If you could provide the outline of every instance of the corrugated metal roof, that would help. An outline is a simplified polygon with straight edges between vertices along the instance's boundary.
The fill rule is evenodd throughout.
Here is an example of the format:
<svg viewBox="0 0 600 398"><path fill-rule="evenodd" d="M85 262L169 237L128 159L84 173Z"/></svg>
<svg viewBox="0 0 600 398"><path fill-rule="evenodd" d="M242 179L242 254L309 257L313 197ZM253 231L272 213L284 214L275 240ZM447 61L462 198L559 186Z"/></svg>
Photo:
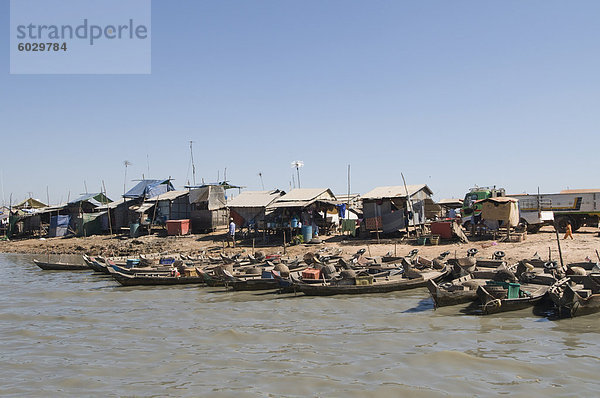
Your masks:
<svg viewBox="0 0 600 398"><path fill-rule="evenodd" d="M323 203L334 206L342 203L337 202L339 201L324 199L315 199L308 201L276 201L268 206L269 209L283 208L296 207L302 207L300 208L306 207L314 203L319 203L323 204Z"/></svg>
<svg viewBox="0 0 600 398"><path fill-rule="evenodd" d="M233 208L245 208L262 207L266 207L283 194L285 192L278 190L271 190L267 191L247 191L243 192L228 202L228 207Z"/></svg>
<svg viewBox="0 0 600 398"><path fill-rule="evenodd" d="M119 205L123 205L125 203L130 202L132 201L127 201L124 199L119 199L121 200L114 201L109 203L105 205L98 206L96 209L96 211L108 209L114 209L118 207Z"/></svg>
<svg viewBox="0 0 600 398"><path fill-rule="evenodd" d="M182 196L189 194L189 190L177 190L175 191L170 191L163 193L146 200L147 201L151 201L170 200L174 200Z"/></svg>
<svg viewBox="0 0 600 398"><path fill-rule="evenodd" d="M140 205L136 210L135 208L135 212L140 213L144 213L155 205L155 203L149 202L144 202L144 203Z"/></svg>
<svg viewBox="0 0 600 398"><path fill-rule="evenodd" d="M331 199L335 200L335 196L330 189L324 188L296 188L279 198L276 202L285 201L309 201L317 198L323 195L323 199Z"/></svg>
<svg viewBox="0 0 600 398"><path fill-rule="evenodd" d="M268 206L268 208L273 209L278 208L299 207L304 207L314 202L312 201L276 201Z"/></svg>
<svg viewBox="0 0 600 398"><path fill-rule="evenodd" d="M405 185L399 186L387 186L377 187L372 190L361 196L362 199L369 199L398 198L403 198L407 197L406 192L408 190L410 196L412 196L419 191L423 189L430 195L434 194L429 187L425 184L419 184L417 185L407 185L405 189Z"/></svg>
<svg viewBox="0 0 600 398"><path fill-rule="evenodd" d="M563 190L559 193L568 194L572 194L591 193L600 193L600 189L571 189L567 190Z"/></svg>
<svg viewBox="0 0 600 398"><path fill-rule="evenodd" d="M352 194L348 195L347 193L345 194L335 194L337 200L342 202L350 200L351 201L361 199L360 194Z"/></svg>

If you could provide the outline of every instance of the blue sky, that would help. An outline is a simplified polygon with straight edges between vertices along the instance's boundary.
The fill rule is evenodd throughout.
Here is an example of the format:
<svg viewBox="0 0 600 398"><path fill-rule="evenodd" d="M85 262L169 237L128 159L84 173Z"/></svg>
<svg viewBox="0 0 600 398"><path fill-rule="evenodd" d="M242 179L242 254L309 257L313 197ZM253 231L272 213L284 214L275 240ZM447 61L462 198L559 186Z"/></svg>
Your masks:
<svg viewBox="0 0 600 398"><path fill-rule="evenodd" d="M47 187L52 204L84 192L84 180L90 191L97 191L103 179L112 198L122 194L124 175L123 161L129 159L128 180L147 176L159 178L173 177L178 188L190 180L188 140L193 140L198 180L215 181L225 168L230 182L260 190L259 172L263 173L265 188L290 189L293 160L304 160L301 176L302 187L328 187L341 194L347 191L347 164L352 164L352 192L364 193L378 185L402 185L401 171L409 184L427 183L438 198L461 196L474 184L504 186L508 192L554 192L567 188L597 188L600 110L599 1L528 1L239 1L153 0L152 5L152 75L9 75L9 0L0 0L0 29L6 33L0 40L0 124L4 201L24 199L30 193L45 201Z"/></svg>

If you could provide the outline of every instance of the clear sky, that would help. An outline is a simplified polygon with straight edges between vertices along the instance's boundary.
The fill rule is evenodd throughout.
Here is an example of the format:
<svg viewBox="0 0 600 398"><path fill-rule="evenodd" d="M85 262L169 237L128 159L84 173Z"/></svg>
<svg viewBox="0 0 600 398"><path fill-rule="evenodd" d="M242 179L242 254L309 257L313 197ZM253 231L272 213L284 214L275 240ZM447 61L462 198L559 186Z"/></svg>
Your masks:
<svg viewBox="0 0 600 398"><path fill-rule="evenodd" d="M123 193L124 159L131 162L127 179L173 177L179 189L191 178L188 140L193 140L198 180L215 181L226 167L228 181L260 190L260 171L266 188L290 189L293 160L303 160L306 166L300 170L302 187L328 187L339 194L347 191L347 165L351 163L351 191L364 193L379 185L402 185L401 171L409 184L427 183L437 198L462 196L473 185L502 185L509 192L554 192L567 188L598 188L600 110L600 2L596 1L339 1L243 1L153 0L152 5L152 73L148 75L9 75L9 0L0 0L0 107L1 169L4 202L22 200L30 193L45 202L47 186L52 204L84 192L84 180L90 191L98 191L103 180L112 199Z"/></svg>

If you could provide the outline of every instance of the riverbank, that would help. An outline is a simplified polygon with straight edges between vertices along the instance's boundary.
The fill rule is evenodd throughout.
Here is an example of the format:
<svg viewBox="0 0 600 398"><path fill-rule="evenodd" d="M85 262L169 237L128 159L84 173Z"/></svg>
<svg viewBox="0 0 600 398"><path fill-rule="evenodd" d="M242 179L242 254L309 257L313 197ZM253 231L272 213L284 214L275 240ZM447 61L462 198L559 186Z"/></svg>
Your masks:
<svg viewBox="0 0 600 398"><path fill-rule="evenodd" d="M202 252L252 252L252 241L244 242L234 249L225 247L223 233L216 233L207 235L193 235L174 237L150 235L133 238L122 236L95 236L87 237L31 239L8 241L0 241L0 252L7 253L52 254L83 254L111 256L131 256L146 253L166 252L170 253L195 254ZM553 259L559 258L555 232L552 228L546 227L536 234L529 234L525 241L510 243L491 241L475 241L465 244L454 242L443 242L439 245L431 246L417 245L413 242L397 239L381 239L379 243L375 240L346 240L343 236L326 237L322 243L291 246L285 248L285 254L291 256L300 255L308 251L315 251L326 248L341 250L344 255L350 255L362 248L367 249L367 256L382 256L388 253L400 255L405 255L411 250L417 248L422 256L432 258L445 251L450 251L452 255L464 256L468 248L478 248L480 257L489 258L497 250L505 251L507 260L514 261L530 257L537 253L544 259L548 259L549 249ZM575 240L563 240L561 234L561 244L564 262L584 261L587 257L597 262L596 250L599 246L600 241L597 228L583 228L574 234ZM280 245L262 246L257 245L254 250L260 250L267 254L284 253L284 247Z"/></svg>

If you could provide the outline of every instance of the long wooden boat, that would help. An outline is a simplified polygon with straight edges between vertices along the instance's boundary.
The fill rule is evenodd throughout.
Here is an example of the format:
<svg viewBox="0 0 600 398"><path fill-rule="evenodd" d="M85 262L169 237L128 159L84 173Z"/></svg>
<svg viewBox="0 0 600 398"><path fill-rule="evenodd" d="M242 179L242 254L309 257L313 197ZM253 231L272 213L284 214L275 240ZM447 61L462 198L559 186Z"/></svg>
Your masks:
<svg viewBox="0 0 600 398"><path fill-rule="evenodd" d="M134 267L128 268L117 264L109 260L107 262L107 268L112 269L122 274L133 275L143 273L158 274L162 274L166 275L170 274L173 268L172 266L165 266L143 267Z"/></svg>
<svg viewBox="0 0 600 398"><path fill-rule="evenodd" d="M439 284L434 281L429 281L427 286L434 302L435 307L449 306L473 302L478 299L477 291L478 287L484 285L490 280L494 279L498 272L502 272L506 271L513 272L517 265L506 267L501 262L499 267L493 268L479 267L474 271L467 275L456 278L449 282ZM551 285L555 280L552 280L545 284ZM488 263L493 267L497 263Z"/></svg>
<svg viewBox="0 0 600 398"><path fill-rule="evenodd" d="M366 284L362 285L356 284L346 284L353 283L349 280L333 281L322 284L312 284L306 283L298 279L291 275L294 290L299 291L310 296L327 296L343 294L365 294L384 293L412 289L426 286L429 280L440 280L448 274L448 268L443 268L445 269L420 272L420 276L413 278L408 278L403 275L389 276L390 277L373 278L372 284Z"/></svg>
<svg viewBox="0 0 600 398"><path fill-rule="evenodd" d="M435 308L439 307L457 305L472 302L477 300L477 287L480 285L485 284L485 280L473 279L472 275L468 275L456 279L450 282L447 282L440 284L433 280L428 280L427 287L433 300Z"/></svg>
<svg viewBox="0 0 600 398"><path fill-rule="evenodd" d="M197 267L196 267L195 268L197 274L203 278L206 285L212 287L220 287L225 286L223 279L218 277L213 274L215 273L207 272L208 271Z"/></svg>
<svg viewBox="0 0 600 398"><path fill-rule="evenodd" d="M586 276L575 275L565 278L559 281L550 289L549 294L559 317L572 317L586 315L600 312L600 274L591 274Z"/></svg>
<svg viewBox="0 0 600 398"><path fill-rule="evenodd" d="M110 273L105 263L100 262L94 257L83 255L84 260L87 265L93 270L96 272L106 274L110 274Z"/></svg>
<svg viewBox="0 0 600 398"><path fill-rule="evenodd" d="M57 263L45 262L34 259L33 262L39 267L43 270L57 270L80 271L90 271L91 269L87 264L83 264L61 263Z"/></svg>
<svg viewBox="0 0 600 398"><path fill-rule="evenodd" d="M235 280L228 280L224 281L225 287L232 290L237 291L247 291L270 290L276 290L280 288L279 282L273 278L264 278L260 277L258 278L251 278Z"/></svg>
<svg viewBox="0 0 600 398"><path fill-rule="evenodd" d="M195 276L173 276L161 274L144 273L134 274L133 275L121 273L111 268L111 276L119 283L124 286L148 286L171 285L185 285L189 284L206 285L203 275Z"/></svg>
<svg viewBox="0 0 600 398"><path fill-rule="evenodd" d="M477 294L481 303L479 309L481 314L486 315L496 313L518 310L534 306L542 300L546 295L550 287L549 285L521 284L515 283L515 288L518 288L518 296L513 298L506 297L507 290L500 286L487 285L485 286L479 286L477 290Z"/></svg>

